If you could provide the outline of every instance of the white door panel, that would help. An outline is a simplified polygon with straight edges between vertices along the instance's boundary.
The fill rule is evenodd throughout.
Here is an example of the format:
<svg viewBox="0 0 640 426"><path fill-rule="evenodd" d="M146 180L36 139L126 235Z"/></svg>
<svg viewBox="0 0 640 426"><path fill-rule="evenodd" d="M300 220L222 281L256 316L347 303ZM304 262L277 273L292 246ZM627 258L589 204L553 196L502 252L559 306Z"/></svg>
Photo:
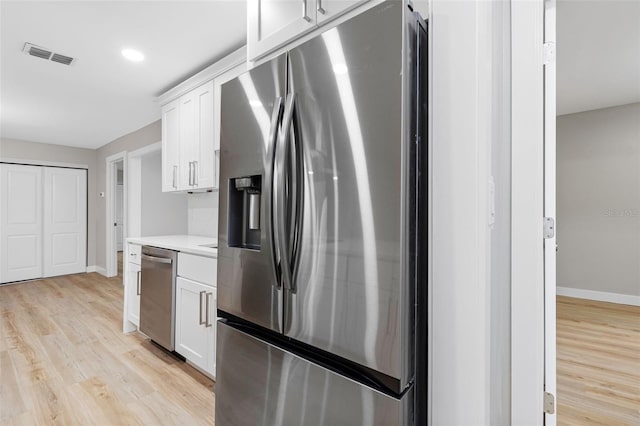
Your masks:
<svg viewBox="0 0 640 426"><path fill-rule="evenodd" d="M42 171L40 167L8 164L0 164L0 283L38 278L42 277Z"/></svg>
<svg viewBox="0 0 640 426"><path fill-rule="evenodd" d="M87 228L86 215L87 202L86 183L86 170L44 167L44 230L43 234L44 266L43 277L86 272L86 232Z"/></svg>

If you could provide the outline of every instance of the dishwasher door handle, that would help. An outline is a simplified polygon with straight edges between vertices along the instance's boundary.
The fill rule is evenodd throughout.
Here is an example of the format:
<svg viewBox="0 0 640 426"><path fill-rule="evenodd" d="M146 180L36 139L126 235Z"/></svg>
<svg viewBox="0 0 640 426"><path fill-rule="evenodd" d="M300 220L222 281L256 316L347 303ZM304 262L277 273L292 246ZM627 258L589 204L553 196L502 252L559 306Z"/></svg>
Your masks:
<svg viewBox="0 0 640 426"><path fill-rule="evenodd" d="M146 260L157 263L170 264L172 263L172 259L168 258L166 258L151 256L144 254L140 257L144 260Z"/></svg>

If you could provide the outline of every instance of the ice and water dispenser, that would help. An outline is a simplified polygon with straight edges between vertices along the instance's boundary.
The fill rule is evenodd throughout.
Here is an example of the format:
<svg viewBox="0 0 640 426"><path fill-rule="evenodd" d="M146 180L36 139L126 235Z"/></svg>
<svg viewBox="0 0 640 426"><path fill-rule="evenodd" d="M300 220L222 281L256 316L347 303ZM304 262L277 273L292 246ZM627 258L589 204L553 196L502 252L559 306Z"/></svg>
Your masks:
<svg viewBox="0 0 640 426"><path fill-rule="evenodd" d="M232 178L229 182L229 237L229 246L233 247L253 249L260 249L261 243L261 232L260 228L261 208L261 187L262 179L261 175L248 176Z"/></svg>

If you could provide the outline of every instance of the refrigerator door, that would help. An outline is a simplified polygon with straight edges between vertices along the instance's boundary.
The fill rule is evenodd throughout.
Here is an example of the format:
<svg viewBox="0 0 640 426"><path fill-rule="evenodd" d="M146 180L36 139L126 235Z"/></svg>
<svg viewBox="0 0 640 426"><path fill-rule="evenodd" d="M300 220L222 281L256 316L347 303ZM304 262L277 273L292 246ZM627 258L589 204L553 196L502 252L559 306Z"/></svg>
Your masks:
<svg viewBox="0 0 640 426"><path fill-rule="evenodd" d="M219 321L217 327L217 358L225 367L218 369L216 385L216 426L232 426L337 425L382 425L389 426L411 424L411 389L400 399L391 397L355 382L271 344L229 326Z"/></svg>
<svg viewBox="0 0 640 426"><path fill-rule="evenodd" d="M409 115L405 108L403 72L403 38L405 31L402 2L387 2L290 51L290 91L295 97L292 143L301 147L303 162L303 199L301 236L294 259L293 289L286 293L285 335L342 357L395 379L394 391L399 393L407 384L411 374L408 357L411 352L413 275L409 260L415 243L407 231L415 185L410 182L404 115Z"/></svg>
<svg viewBox="0 0 640 426"><path fill-rule="evenodd" d="M221 137L218 248L218 309L264 327L282 332L282 292L275 265L277 260L272 225L272 184L274 148L282 113L282 103L285 93L286 56L282 55L224 84L221 89Z"/></svg>

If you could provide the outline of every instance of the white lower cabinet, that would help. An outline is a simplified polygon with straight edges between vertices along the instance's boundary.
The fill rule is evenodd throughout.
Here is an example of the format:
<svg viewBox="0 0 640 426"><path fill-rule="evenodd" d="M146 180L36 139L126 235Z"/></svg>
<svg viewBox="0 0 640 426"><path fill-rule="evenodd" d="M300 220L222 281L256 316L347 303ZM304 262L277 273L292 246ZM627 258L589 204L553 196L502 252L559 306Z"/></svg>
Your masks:
<svg viewBox="0 0 640 426"><path fill-rule="evenodd" d="M140 309L140 292L141 266L130 261L127 266L127 272L125 288L127 292L127 319L137 327L139 327Z"/></svg>
<svg viewBox="0 0 640 426"><path fill-rule="evenodd" d="M216 320L217 305L216 296L216 288L202 283L178 276L176 283L176 301L175 350L193 364L215 378Z"/></svg>

